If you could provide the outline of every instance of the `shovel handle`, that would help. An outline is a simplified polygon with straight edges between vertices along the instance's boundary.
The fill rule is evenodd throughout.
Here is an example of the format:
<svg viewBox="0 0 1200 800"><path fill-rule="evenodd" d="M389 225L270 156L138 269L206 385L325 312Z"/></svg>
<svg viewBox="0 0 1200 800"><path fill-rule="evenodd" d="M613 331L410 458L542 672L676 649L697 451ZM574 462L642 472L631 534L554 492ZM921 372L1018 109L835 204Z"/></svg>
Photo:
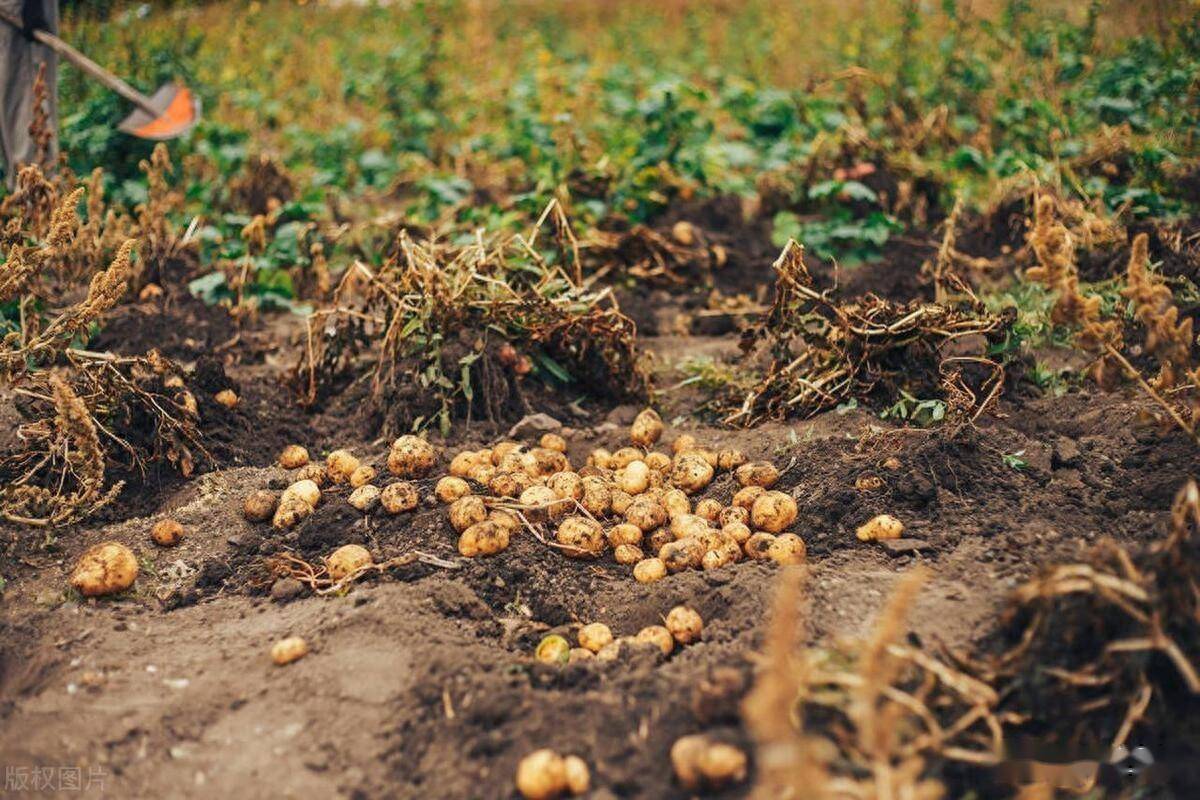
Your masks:
<svg viewBox="0 0 1200 800"><path fill-rule="evenodd" d="M32 38L50 48L83 71L103 84L107 87L152 116L157 117L160 112L152 104L149 98L142 94L116 75L105 69L69 44L46 30L34 29L27 32ZM21 31L27 30L21 20L8 12L0 10L0 19Z"/></svg>

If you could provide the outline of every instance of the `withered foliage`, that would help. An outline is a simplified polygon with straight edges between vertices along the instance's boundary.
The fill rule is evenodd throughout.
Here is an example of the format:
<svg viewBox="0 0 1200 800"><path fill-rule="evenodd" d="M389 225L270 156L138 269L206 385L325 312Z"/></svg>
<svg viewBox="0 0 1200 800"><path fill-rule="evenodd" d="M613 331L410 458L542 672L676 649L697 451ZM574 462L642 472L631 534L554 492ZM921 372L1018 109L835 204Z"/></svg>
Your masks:
<svg viewBox="0 0 1200 800"><path fill-rule="evenodd" d="M585 260L590 266L589 273L598 278L617 270L649 284L680 286L725 267L729 256L721 244L710 241L702 230L684 220L673 225L669 235L645 225L635 225L627 231L617 232L597 230L590 231L581 246Z"/></svg>
<svg viewBox="0 0 1200 800"><path fill-rule="evenodd" d="M229 193L235 210L254 215L265 215L294 198L297 192L295 180L283 165L275 158L267 154L259 154L248 159L241 173L229 183Z"/></svg>
<svg viewBox="0 0 1200 800"><path fill-rule="evenodd" d="M765 375L727 416L727 423L749 427L765 419L810 416L853 398L865 398L882 385L892 389L908 386L924 394L937 393L946 400L952 419L974 420L991 404L1002 386L1002 366L984 356L988 341L1002 341L1012 322L1012 317L988 314L965 285L958 283L963 299L952 303L893 302L869 294L859 301L839 302L829 291L818 291L804 264L802 248L791 240L774 265L778 274L773 305L757 325L743 334L742 349L750 355L765 341L770 361ZM974 337L976 345L952 354L949 344Z"/></svg>
<svg viewBox="0 0 1200 800"><path fill-rule="evenodd" d="M538 247L538 227L529 235L487 240L480 233L472 244L456 245L434 240L414 241L402 230L395 255L376 271L358 262L345 272L330 305L310 317L306 347L294 376L304 402L313 405L349 388L364 396L385 433L436 423L446 430L452 419L503 420L531 410L523 389L533 369L553 380L567 380L593 395L621 398L644 397L648 381L635 347L635 324L621 313L609 290L593 292L580 287L572 243L563 233L556 237L560 265L553 265Z"/></svg>

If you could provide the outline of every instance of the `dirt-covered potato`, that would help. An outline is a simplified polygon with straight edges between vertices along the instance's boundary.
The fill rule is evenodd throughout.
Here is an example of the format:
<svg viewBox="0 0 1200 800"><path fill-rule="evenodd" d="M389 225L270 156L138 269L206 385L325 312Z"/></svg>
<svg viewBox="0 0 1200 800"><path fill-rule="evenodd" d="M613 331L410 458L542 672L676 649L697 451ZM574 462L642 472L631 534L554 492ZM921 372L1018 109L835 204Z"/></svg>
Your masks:
<svg viewBox="0 0 1200 800"><path fill-rule="evenodd" d="M670 752L670 760L677 780L682 787L691 792L707 789L719 789L745 779L747 771L747 760L745 754L733 745L714 741L702 733L682 737L674 742Z"/></svg>
<svg viewBox="0 0 1200 800"><path fill-rule="evenodd" d="M754 501L767 490L760 486L748 486L740 489L734 494L732 501L732 506L746 509L748 511L752 508Z"/></svg>
<svg viewBox="0 0 1200 800"><path fill-rule="evenodd" d="M488 483L488 487L492 494L498 497L505 497L518 498L523 492L534 484L533 478L523 471L515 472L497 472Z"/></svg>
<svg viewBox="0 0 1200 800"><path fill-rule="evenodd" d="M694 451L689 451L676 456L670 477L673 486L689 494L694 494L706 488L713 479L714 473L712 465L700 454Z"/></svg>
<svg viewBox="0 0 1200 800"><path fill-rule="evenodd" d="M417 487L412 483L405 481L396 481L383 488L380 497L381 504L385 512L393 515L413 510L418 506L420 501Z"/></svg>
<svg viewBox="0 0 1200 800"><path fill-rule="evenodd" d="M526 800L553 800L563 795L569 789L565 761L560 755L549 749L542 749L529 754L522 758L518 764L516 774L516 785L518 790Z"/></svg>
<svg viewBox="0 0 1200 800"><path fill-rule="evenodd" d="M372 512L380 505L382 492L379 488L370 484L357 487L348 497L348 503L357 510L365 514Z"/></svg>
<svg viewBox="0 0 1200 800"><path fill-rule="evenodd" d="M744 545L749 539L752 533L749 527L743 523L734 521L724 525L721 529L722 534L728 537L738 545Z"/></svg>
<svg viewBox="0 0 1200 800"><path fill-rule="evenodd" d="M744 487L751 486L759 486L765 489L771 489L779 479L779 473L773 464L763 461L745 463L735 470L735 476L739 484Z"/></svg>
<svg viewBox="0 0 1200 800"><path fill-rule="evenodd" d="M596 653L615 638L607 625L595 621L581 627L577 636L579 645L591 651Z"/></svg>
<svg viewBox="0 0 1200 800"><path fill-rule="evenodd" d="M445 476L439 480L434 489L434 495L442 504L450 504L466 496L471 493L471 489L467 481L459 477Z"/></svg>
<svg viewBox="0 0 1200 800"><path fill-rule="evenodd" d="M360 465L360 460L349 451L344 449L338 449L330 453L326 459L326 471L330 480L336 484L348 483L350 477Z"/></svg>
<svg viewBox="0 0 1200 800"><path fill-rule="evenodd" d="M701 560L701 568L705 570L713 570L733 562L733 557L725 548L721 549L715 549L706 551Z"/></svg>
<svg viewBox="0 0 1200 800"><path fill-rule="evenodd" d="M81 555L70 576L70 584L85 597L95 597L109 595L123 591L132 586L137 577L139 568L137 559L132 550L122 543L111 541L95 545Z"/></svg>
<svg viewBox="0 0 1200 800"><path fill-rule="evenodd" d="M271 648L270 655L274 665L283 666L294 662L305 656L310 651L307 643L301 636L291 636L278 641Z"/></svg>
<svg viewBox="0 0 1200 800"><path fill-rule="evenodd" d="M630 437L633 444L642 448L648 448L656 443L661 437L664 430L664 426L660 415L652 409L648 408L640 412L631 424Z"/></svg>
<svg viewBox="0 0 1200 800"><path fill-rule="evenodd" d="M596 656L591 651L581 647L572 647L569 652L568 663L573 664L592 659Z"/></svg>
<svg viewBox="0 0 1200 800"><path fill-rule="evenodd" d="M803 564L806 559L806 547L804 542L798 535L791 533L785 533L778 536L770 545L768 549L768 557L773 561L783 566Z"/></svg>
<svg viewBox="0 0 1200 800"><path fill-rule="evenodd" d="M469 474L470 470L480 462L477 451L462 451L453 457L447 469L449 476L462 478L466 478Z"/></svg>
<svg viewBox="0 0 1200 800"><path fill-rule="evenodd" d="M240 399L237 393L230 389L226 388L216 393L214 397L217 403L226 408L231 410L237 407Z"/></svg>
<svg viewBox="0 0 1200 800"><path fill-rule="evenodd" d="M498 467L504 458L514 452L519 452L522 448L522 444L509 440L496 443L491 449L490 459L492 464Z"/></svg>
<svg viewBox="0 0 1200 800"><path fill-rule="evenodd" d="M459 538L458 549L461 555L469 558L494 555L508 548L510 539L510 529L504 525L489 519L472 525L463 531Z"/></svg>
<svg viewBox="0 0 1200 800"><path fill-rule="evenodd" d="M278 458L278 462L281 467L289 470L301 468L309 464L309 454L306 448L302 446L293 444L285 447L281 452Z"/></svg>
<svg viewBox="0 0 1200 800"><path fill-rule="evenodd" d="M521 520L513 513L503 509L492 509L489 513L488 520L502 527L508 531L510 536L521 528Z"/></svg>
<svg viewBox="0 0 1200 800"><path fill-rule="evenodd" d="M605 539L602 527L599 523L592 519L580 516L569 516L560 523L556 532L556 541L565 548L561 551L567 556L581 558L596 556L603 552L605 545Z"/></svg>
<svg viewBox="0 0 1200 800"><path fill-rule="evenodd" d="M614 514L623 515L627 512L629 507L633 504L634 497L618 488L614 487L610 491L611 505L611 509Z"/></svg>
<svg viewBox="0 0 1200 800"><path fill-rule="evenodd" d="M884 484L883 479L876 475L859 475L855 481L855 489L862 492L871 492L876 491L882 488Z"/></svg>
<svg viewBox="0 0 1200 800"><path fill-rule="evenodd" d="M633 570L633 576L638 582L645 583L655 582L666 577L667 572L665 564L658 558L648 558L636 563Z"/></svg>
<svg viewBox="0 0 1200 800"><path fill-rule="evenodd" d="M602 448L595 448L589 455L586 463L590 466L596 467L602 469L614 469L612 452Z"/></svg>
<svg viewBox="0 0 1200 800"><path fill-rule="evenodd" d="M687 537L665 544L658 552L658 557L668 572L675 573L699 567L705 551L704 547L696 537Z"/></svg>
<svg viewBox="0 0 1200 800"><path fill-rule="evenodd" d="M452 527L458 532L462 533L473 525L485 521L488 516L488 510L482 498L474 495L469 495L459 499L450 505L448 513Z"/></svg>
<svg viewBox="0 0 1200 800"><path fill-rule="evenodd" d="M571 648L569 642L562 636L555 634L545 636L541 639L535 651L535 659L543 663L554 665L559 665L567 663Z"/></svg>
<svg viewBox="0 0 1200 800"><path fill-rule="evenodd" d="M671 457L664 453L656 451L647 454L644 460L647 465L652 471L662 473L670 470L672 462Z"/></svg>
<svg viewBox="0 0 1200 800"><path fill-rule="evenodd" d="M634 460L624 467L619 469L614 477L614 481L617 487L628 494L634 496L644 493L650 486L650 470L643 460Z"/></svg>
<svg viewBox="0 0 1200 800"><path fill-rule="evenodd" d="M539 446L544 449L566 454L567 449L567 444L565 439L561 435L553 433L545 433L539 440Z"/></svg>
<svg viewBox="0 0 1200 800"><path fill-rule="evenodd" d="M778 533L789 527L796 519L798 512L797 504L791 496L782 492L774 491L766 491L756 499L751 509L751 524L756 529L771 533Z"/></svg>
<svg viewBox="0 0 1200 800"><path fill-rule="evenodd" d="M581 757L574 755L568 755L564 759L568 792L576 797L585 794L590 786L590 773L587 764Z"/></svg>
<svg viewBox="0 0 1200 800"><path fill-rule="evenodd" d="M437 453L433 445L418 436L406 435L394 440L387 459L387 468L395 475L406 478L421 478L429 474L437 463Z"/></svg>
<svg viewBox="0 0 1200 800"><path fill-rule="evenodd" d="M156 545L163 547L171 547L177 545L183 538L185 534L184 526L174 519L162 519L153 525L151 531L151 538Z"/></svg>
<svg viewBox="0 0 1200 800"><path fill-rule="evenodd" d="M644 451L639 448L633 447L625 447L619 449L613 453L610 462L610 469L619 470L624 468L634 461L644 461L645 455Z"/></svg>
<svg viewBox="0 0 1200 800"><path fill-rule="evenodd" d="M680 489L670 489L663 493L662 505L666 510L669 518L673 519L678 516L684 514L690 514L692 510L691 502L686 493Z"/></svg>
<svg viewBox="0 0 1200 800"><path fill-rule="evenodd" d="M645 533L663 525L667 520L667 512L662 506L646 498L638 498L627 508L624 515L628 524L635 526Z"/></svg>
<svg viewBox="0 0 1200 800"><path fill-rule="evenodd" d="M644 536L643 530L639 526L629 523L621 523L610 527L606 534L609 544L614 547L624 544L640 545Z"/></svg>
<svg viewBox="0 0 1200 800"><path fill-rule="evenodd" d="M718 451L717 458L717 465L719 469L727 471L735 469L746 463L747 458L741 451L732 449Z"/></svg>
<svg viewBox="0 0 1200 800"><path fill-rule="evenodd" d="M313 513L313 506L296 496L285 496L280 502L274 513L272 521L273 527L279 530L290 530Z"/></svg>
<svg viewBox="0 0 1200 800"><path fill-rule="evenodd" d="M539 477L550 476L568 470L571 465L563 452L539 447L531 450L529 454L533 460L534 474Z"/></svg>
<svg viewBox="0 0 1200 800"><path fill-rule="evenodd" d="M612 492L608 482L601 478L595 477L583 477L582 482L582 496L580 503L587 512L598 518L607 516L612 511Z"/></svg>
<svg viewBox="0 0 1200 800"><path fill-rule="evenodd" d="M523 491L519 498L519 502L526 517L534 521L551 521L561 519L573 505L570 501L560 499L552 490L545 486L535 485Z"/></svg>
<svg viewBox="0 0 1200 800"><path fill-rule="evenodd" d="M682 434L672 443L672 452L676 455L693 450L697 447L697 441L694 436L687 434Z"/></svg>
<svg viewBox="0 0 1200 800"><path fill-rule="evenodd" d="M247 495L243 502L243 516L250 522L263 522L271 518L275 511L278 501L277 495L268 490L257 490Z"/></svg>
<svg viewBox="0 0 1200 800"><path fill-rule="evenodd" d="M905 524L895 517L887 514L882 514L873 518L858 528L856 534L858 539L862 541L874 541L900 538L904 530Z"/></svg>
<svg viewBox="0 0 1200 800"><path fill-rule="evenodd" d="M635 641L652 644L660 648L664 655L670 655L674 649L675 645L675 641L669 630L665 627L660 625L653 625L642 628L635 637Z"/></svg>
<svg viewBox="0 0 1200 800"><path fill-rule="evenodd" d="M707 520L694 514L681 514L672 519L670 525L670 531L676 540L682 539L689 536L703 536L710 528Z"/></svg>
<svg viewBox="0 0 1200 800"><path fill-rule="evenodd" d="M665 617L665 626L675 640L681 645L687 645L700 639L703 631L703 621L699 613L686 606L680 605L671 609Z"/></svg>
<svg viewBox="0 0 1200 800"><path fill-rule="evenodd" d="M298 469L294 477L294 481L309 480L316 484L319 488L323 488L329 481L328 472L324 465L317 463L310 463Z"/></svg>
<svg viewBox="0 0 1200 800"><path fill-rule="evenodd" d="M321 491L315 482L306 479L297 481L288 486L283 493L280 503L284 503L293 498L300 500L315 508L320 501Z"/></svg>
<svg viewBox="0 0 1200 800"><path fill-rule="evenodd" d="M694 511L695 515L701 517L710 522L714 522L718 520L720 515L724 508L718 500L711 498L706 498L701 500L697 503Z"/></svg>
<svg viewBox="0 0 1200 800"><path fill-rule="evenodd" d="M755 560L761 560L770 558L769 551L770 547L777 537L773 534L762 532L756 532L749 537L744 544L743 548L748 558Z"/></svg>
<svg viewBox="0 0 1200 800"><path fill-rule="evenodd" d="M560 499L582 500L584 493L583 481L578 474L570 471L564 471L550 475L546 481L546 486L554 492Z"/></svg>
<svg viewBox="0 0 1200 800"><path fill-rule="evenodd" d="M614 546L614 559L618 564L627 565L636 564L644 559L644 552L638 545L626 543Z"/></svg>
<svg viewBox="0 0 1200 800"><path fill-rule="evenodd" d="M470 468L468 472L467 477L476 482L483 485L488 485L498 472L491 464L477 463Z"/></svg>
<svg viewBox="0 0 1200 800"><path fill-rule="evenodd" d="M372 558L368 550L360 545L354 544L348 544L338 548L326 560L326 568L331 579L335 581L340 580L373 563Z"/></svg>
<svg viewBox="0 0 1200 800"><path fill-rule="evenodd" d="M351 474L348 481L350 486L355 489L366 485L374 481L377 475L377 470L373 467L369 465L361 465Z"/></svg>
<svg viewBox="0 0 1200 800"><path fill-rule="evenodd" d="M675 541L675 538L668 527L663 527L651 532L644 540L643 546L649 552L658 553L662 547L671 542Z"/></svg>

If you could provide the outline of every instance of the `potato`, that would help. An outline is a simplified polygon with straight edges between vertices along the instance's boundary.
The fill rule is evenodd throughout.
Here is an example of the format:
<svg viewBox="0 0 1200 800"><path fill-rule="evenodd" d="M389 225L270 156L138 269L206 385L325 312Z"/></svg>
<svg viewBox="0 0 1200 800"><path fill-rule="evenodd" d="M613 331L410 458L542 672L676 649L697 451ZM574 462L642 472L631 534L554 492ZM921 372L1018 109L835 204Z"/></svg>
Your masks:
<svg viewBox="0 0 1200 800"><path fill-rule="evenodd" d="M395 475L406 478L420 478L430 474L437 462L437 453L433 445L418 436L406 435L398 438L393 443L387 459L387 468Z"/></svg>
<svg viewBox="0 0 1200 800"><path fill-rule="evenodd" d="M582 496L580 503L586 511L595 517L603 517L608 515L612 508L612 491L607 481L596 477L583 477L582 482Z"/></svg>
<svg viewBox="0 0 1200 800"><path fill-rule="evenodd" d="M559 665L567 662L571 648L568 641L560 635L552 634L546 636L541 639L535 651L535 658L540 662L553 665Z"/></svg>
<svg viewBox="0 0 1200 800"><path fill-rule="evenodd" d="M674 442L672 446L672 452L677 455L695 449L697 445L695 437L689 434L681 434Z"/></svg>
<svg viewBox="0 0 1200 800"><path fill-rule="evenodd" d="M733 507L743 508L748 511L752 508L754 501L767 490L760 486L748 486L739 490L734 494L732 502Z"/></svg>
<svg viewBox="0 0 1200 800"><path fill-rule="evenodd" d="M619 564L626 565L635 564L644 559L644 552L638 545L625 543L616 545L614 549L614 560Z"/></svg>
<svg viewBox="0 0 1200 800"><path fill-rule="evenodd" d="M671 458L667 454L660 452L651 452L643 459L649 468L655 472L664 472L670 469L672 462Z"/></svg>
<svg viewBox="0 0 1200 800"><path fill-rule="evenodd" d="M216 402L226 408L231 410L237 407L240 399L236 392L229 388L219 391L215 396Z"/></svg>
<svg viewBox="0 0 1200 800"><path fill-rule="evenodd" d="M735 476L740 486L760 486L766 489L772 488L779 479L779 471L769 462L759 461L757 462L750 462L742 465L735 470Z"/></svg>
<svg viewBox="0 0 1200 800"><path fill-rule="evenodd" d="M615 547L625 544L640 545L643 539L644 534L642 529L636 525L629 523L621 523L611 527L606 534L606 538L611 546Z"/></svg>
<svg viewBox="0 0 1200 800"><path fill-rule="evenodd" d="M564 453L557 451L539 447L532 450L529 454L533 460L533 474L542 477L551 475L568 470L570 466L569 462Z"/></svg>
<svg viewBox="0 0 1200 800"><path fill-rule="evenodd" d="M882 463L882 467L890 471L896 471L902 468L902 464L899 459L893 456L888 458Z"/></svg>
<svg viewBox="0 0 1200 800"><path fill-rule="evenodd" d="M687 494L680 489L670 489L664 493L662 504L666 510L669 518L672 519L680 515L691 513L691 501L688 499Z"/></svg>
<svg viewBox="0 0 1200 800"><path fill-rule="evenodd" d="M348 497L348 503L357 510L365 514L373 511L380 505L382 492L379 488L373 485L368 484L357 487Z"/></svg>
<svg viewBox="0 0 1200 800"><path fill-rule="evenodd" d="M663 525L667 520L667 512L662 506L648 499L640 498L629 505L625 513L627 523L635 526L644 532L653 530Z"/></svg>
<svg viewBox="0 0 1200 800"><path fill-rule="evenodd" d="M467 477L476 482L483 485L487 486L497 473L497 469L489 464L478 463L472 466L468 472Z"/></svg>
<svg viewBox="0 0 1200 800"><path fill-rule="evenodd" d="M316 484L318 488L322 488L329 482L328 473L324 465L316 463L309 463L298 470L294 476L296 481L305 480L309 480Z"/></svg>
<svg viewBox="0 0 1200 800"><path fill-rule="evenodd" d="M776 491L766 491L756 499L751 509L751 523L754 528L771 533L778 533L786 529L795 521L798 511L796 502L790 495Z"/></svg>
<svg viewBox="0 0 1200 800"><path fill-rule="evenodd" d="M658 552L658 557L662 562L668 572L675 573L688 569L700 567L705 549L696 537L687 537L664 545Z"/></svg>
<svg viewBox="0 0 1200 800"><path fill-rule="evenodd" d="M703 755L709 746L709 739L700 733L681 737L675 741L670 750L670 760L677 780L684 789L694 792L702 788L703 778L699 770L699 763Z"/></svg>
<svg viewBox="0 0 1200 800"><path fill-rule="evenodd" d="M692 452L699 456L715 470L718 466L719 461L719 457L717 452L713 450L705 448L697 448L690 452Z"/></svg>
<svg viewBox="0 0 1200 800"><path fill-rule="evenodd" d="M644 541L644 545L648 551L656 553L660 551L663 546L676 540L668 528L664 527L651 532Z"/></svg>
<svg viewBox="0 0 1200 800"><path fill-rule="evenodd" d="M552 433L546 433L539 439L539 446L544 449L560 452L565 454L567 450L567 444L564 438L560 435Z"/></svg>
<svg viewBox="0 0 1200 800"><path fill-rule="evenodd" d="M471 469L479 463L479 458L477 452L473 451L462 451L454 456L449 464L448 471L449 476L463 478L467 477Z"/></svg>
<svg viewBox="0 0 1200 800"><path fill-rule="evenodd" d="M674 648L675 644L674 638L666 627L659 625L648 626L639 631L635 638L639 642L653 644L659 647L665 656L670 655Z"/></svg>
<svg viewBox="0 0 1200 800"><path fill-rule="evenodd" d="M515 472L497 472L487 484L491 492L498 497L504 497L519 498L522 492L531 487L534 483L533 478L523 471Z"/></svg>
<svg viewBox="0 0 1200 800"><path fill-rule="evenodd" d="M697 503L695 509L695 515L711 522L717 521L723 508L720 502L711 498L706 498Z"/></svg>
<svg viewBox="0 0 1200 800"><path fill-rule="evenodd" d="M194 396L188 391L184 390L176 395L175 399L179 406L185 410L189 415L194 417L198 416L198 405Z"/></svg>
<svg viewBox="0 0 1200 800"><path fill-rule="evenodd" d="M886 514L882 514L873 518L858 528L856 534L858 539L862 541L873 541L900 538L905 528L904 524L896 517Z"/></svg>
<svg viewBox="0 0 1200 800"><path fill-rule="evenodd" d="M178 521L171 519L163 519L154 524L151 530L151 538L156 545L163 547L171 547L176 545L183 539L185 532L184 527Z"/></svg>
<svg viewBox="0 0 1200 800"><path fill-rule="evenodd" d="M316 483L310 480L301 480L293 483L284 491L281 499L281 503L286 502L292 498L299 499L315 509L321 497L321 492Z"/></svg>
<svg viewBox="0 0 1200 800"><path fill-rule="evenodd" d="M542 749L525 756L518 764L516 775L516 785L518 790L526 800L552 800L562 795L568 788L568 782L566 768L563 758L550 749Z"/></svg>
<svg viewBox="0 0 1200 800"><path fill-rule="evenodd" d="M876 491L882 488L884 484L883 480L879 476L873 475L859 475L855 481L855 487L857 491L868 492Z"/></svg>
<svg viewBox="0 0 1200 800"><path fill-rule="evenodd" d="M746 463L747 458L741 451L730 449L718 451L717 458L718 468L726 471L735 469Z"/></svg>
<svg viewBox="0 0 1200 800"><path fill-rule="evenodd" d="M786 533L779 536L770 545L768 549L768 557L773 561L783 566L803 564L806 559L806 547L804 542L798 535L791 533Z"/></svg>
<svg viewBox="0 0 1200 800"><path fill-rule="evenodd" d="M562 521L556 532L556 540L559 544L564 546L563 552L566 556L579 558L594 557L603 552L605 541L603 530L599 523L589 518L578 516L569 516Z"/></svg>
<svg viewBox="0 0 1200 800"><path fill-rule="evenodd" d="M627 512L634 499L632 495L630 495L622 490L614 487L610 491L611 509L614 514L623 515Z"/></svg>
<svg viewBox="0 0 1200 800"><path fill-rule="evenodd" d="M448 514L452 526L457 532L462 533L473 525L485 521L488 516L488 510L482 498L474 495L469 495L459 499L450 505Z"/></svg>
<svg viewBox="0 0 1200 800"><path fill-rule="evenodd" d="M761 560L770 558L769 551L770 547L777 537L773 534L762 532L756 532L750 536L744 544L743 548L748 558L755 560Z"/></svg>
<svg viewBox="0 0 1200 800"><path fill-rule="evenodd" d="M564 471L550 475L546 482L546 486L560 498L566 500L582 500L584 493L582 480L575 472Z"/></svg>
<svg viewBox="0 0 1200 800"><path fill-rule="evenodd" d="M615 661L620 657L624 644L628 641L626 636L608 643L595 655L597 661L608 662Z"/></svg>
<svg viewBox="0 0 1200 800"><path fill-rule="evenodd" d="M434 488L434 495L442 504L449 504L471 493L471 488L466 481L459 477L447 476L440 479Z"/></svg>
<svg viewBox="0 0 1200 800"><path fill-rule="evenodd" d="M302 499L295 496L287 496L282 499L275 511L272 521L273 527L279 530L288 530L294 527L313 513L313 507Z"/></svg>
<svg viewBox="0 0 1200 800"><path fill-rule="evenodd" d="M731 522L722 527L721 532L733 541L740 546L746 543L751 536L751 531L749 527L743 523L739 522Z"/></svg>
<svg viewBox="0 0 1200 800"><path fill-rule="evenodd" d="M488 521L492 522L508 531L510 536L521 528L521 522L517 516L509 511L501 509L493 509L489 512Z"/></svg>
<svg viewBox="0 0 1200 800"><path fill-rule="evenodd" d="M681 514L671 520L670 531L676 540L682 539L688 536L699 536L704 534L710 527L705 519L692 514Z"/></svg>
<svg viewBox="0 0 1200 800"><path fill-rule="evenodd" d="M413 510L419 505L419 495L416 485L406 481L396 481L383 488L380 497L381 504L386 513L393 515Z"/></svg>
<svg viewBox="0 0 1200 800"><path fill-rule="evenodd" d="M302 446L293 444L285 447L281 452L278 458L278 462L281 467L288 470L297 469L305 466L309 464L309 454L306 448Z"/></svg>
<svg viewBox="0 0 1200 800"><path fill-rule="evenodd" d="M367 465L361 465L355 470L351 474L348 481L350 486L356 489L373 482L377 475L377 471L374 467Z"/></svg>
<svg viewBox="0 0 1200 800"><path fill-rule="evenodd" d="M585 794L590 786L590 775L588 766L583 759L575 755L569 755L564 758L567 786L567 790L573 795L579 796Z"/></svg>
<svg viewBox="0 0 1200 800"><path fill-rule="evenodd" d="M716 789L744 780L747 772L747 757L741 750L732 745L718 742L710 744L701 754L697 762L697 768L707 786Z"/></svg>
<svg viewBox="0 0 1200 800"><path fill-rule="evenodd" d="M643 583L655 582L665 577L667 573L665 565L659 558L647 558L635 564L633 571L633 576L638 582Z"/></svg>
<svg viewBox="0 0 1200 800"><path fill-rule="evenodd" d="M650 470L644 461L636 460L631 462L623 468L618 470L614 479L616 486L629 495L640 495L650 487Z"/></svg>
<svg viewBox="0 0 1200 800"><path fill-rule="evenodd" d="M326 560L326 568L331 579L338 581L373 563L371 555L367 549L358 544L349 544L338 548Z"/></svg>
<svg viewBox="0 0 1200 800"><path fill-rule="evenodd" d="M272 646L270 653L272 661L278 666L283 666L294 662L308 654L309 648L306 641L298 636L291 636L278 641Z"/></svg>
<svg viewBox="0 0 1200 800"><path fill-rule="evenodd" d="M271 518L274 513L279 500L274 493L268 490L257 490L246 496L243 502L243 516L250 522L263 522Z"/></svg>
<svg viewBox="0 0 1200 800"><path fill-rule="evenodd" d="M643 461L645 456L644 451L639 448L633 447L625 447L619 449L612 454L610 461L610 469L619 470L624 468L634 461Z"/></svg>
<svg viewBox="0 0 1200 800"><path fill-rule="evenodd" d="M703 622L698 612L686 606L681 605L672 608L665 618L665 626L677 642L682 645L687 645L702 638Z"/></svg>
<svg viewBox="0 0 1200 800"><path fill-rule="evenodd" d="M580 645L594 653L596 653L615 638L608 626L602 623L596 622L582 626L578 633L578 641Z"/></svg>
<svg viewBox="0 0 1200 800"><path fill-rule="evenodd" d="M714 474L713 468L700 454L693 452L680 453L676 458L670 476L672 484L688 494L694 494L704 489L712 481Z"/></svg>
<svg viewBox="0 0 1200 800"><path fill-rule="evenodd" d="M648 408L638 414L631 425L630 436L634 445L647 449L658 441L665 429L660 415L652 409Z"/></svg>
<svg viewBox="0 0 1200 800"><path fill-rule="evenodd" d="M491 462L494 466L498 466L505 457L514 452L520 452L522 445L513 441L507 440L495 444L491 449L490 458Z"/></svg>
<svg viewBox="0 0 1200 800"><path fill-rule="evenodd" d="M570 501L561 500L548 486L534 485L523 491L520 496L519 502L526 517L534 521L554 521L562 518L573 505Z"/></svg>
<svg viewBox="0 0 1200 800"><path fill-rule="evenodd" d="M461 555L469 558L494 555L508 548L510 539L510 529L504 525L492 520L485 520L474 524L463 531L458 542L458 549Z"/></svg>
<svg viewBox="0 0 1200 800"><path fill-rule="evenodd" d="M587 465L603 469L613 469L613 456L607 449L601 448L597 448L590 453L587 459Z"/></svg>
<svg viewBox="0 0 1200 800"><path fill-rule="evenodd" d="M360 460L349 451L344 449L338 449L330 453L326 460L326 470L331 481L336 484L347 483L351 475L360 465Z"/></svg>
<svg viewBox="0 0 1200 800"><path fill-rule="evenodd" d="M569 650L568 663L572 664L591 659L595 657L595 654L591 652L591 651L581 647L574 647Z"/></svg>
<svg viewBox="0 0 1200 800"><path fill-rule="evenodd" d="M705 570L710 570L719 568L732 562L732 556L724 549L707 550L702 557L701 562L701 568Z"/></svg>
<svg viewBox="0 0 1200 800"><path fill-rule="evenodd" d="M85 597L95 597L108 595L124 591L132 586L137 577L139 568L137 559L132 550L125 545L114 541L96 544L81 555L70 576L70 584Z"/></svg>

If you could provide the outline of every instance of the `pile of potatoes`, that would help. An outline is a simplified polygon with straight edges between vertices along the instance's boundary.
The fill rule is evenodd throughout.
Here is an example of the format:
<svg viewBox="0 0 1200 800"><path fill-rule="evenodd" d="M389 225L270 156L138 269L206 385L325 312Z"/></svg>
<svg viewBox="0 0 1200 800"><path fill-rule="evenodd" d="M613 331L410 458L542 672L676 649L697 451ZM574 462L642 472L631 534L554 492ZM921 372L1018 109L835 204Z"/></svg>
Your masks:
<svg viewBox="0 0 1200 800"><path fill-rule="evenodd" d="M625 644L651 644L659 648L665 657L671 655L677 645L685 646L699 640L703 632L703 621L699 613L689 607L680 605L672 609L663 619L663 624L643 627L636 635L617 638L605 623L595 622L582 625L577 633L577 646L572 647L565 637L555 634L548 635L541 640L535 652L535 658L544 663L556 665L572 663L593 659L600 661L612 661L618 658Z"/></svg>
<svg viewBox="0 0 1200 800"><path fill-rule="evenodd" d="M577 755L563 756L551 749L539 749L527 755L518 763L515 779L517 789L526 800L552 800L568 794L578 796L586 793L590 785L590 772L585 761Z"/></svg>

